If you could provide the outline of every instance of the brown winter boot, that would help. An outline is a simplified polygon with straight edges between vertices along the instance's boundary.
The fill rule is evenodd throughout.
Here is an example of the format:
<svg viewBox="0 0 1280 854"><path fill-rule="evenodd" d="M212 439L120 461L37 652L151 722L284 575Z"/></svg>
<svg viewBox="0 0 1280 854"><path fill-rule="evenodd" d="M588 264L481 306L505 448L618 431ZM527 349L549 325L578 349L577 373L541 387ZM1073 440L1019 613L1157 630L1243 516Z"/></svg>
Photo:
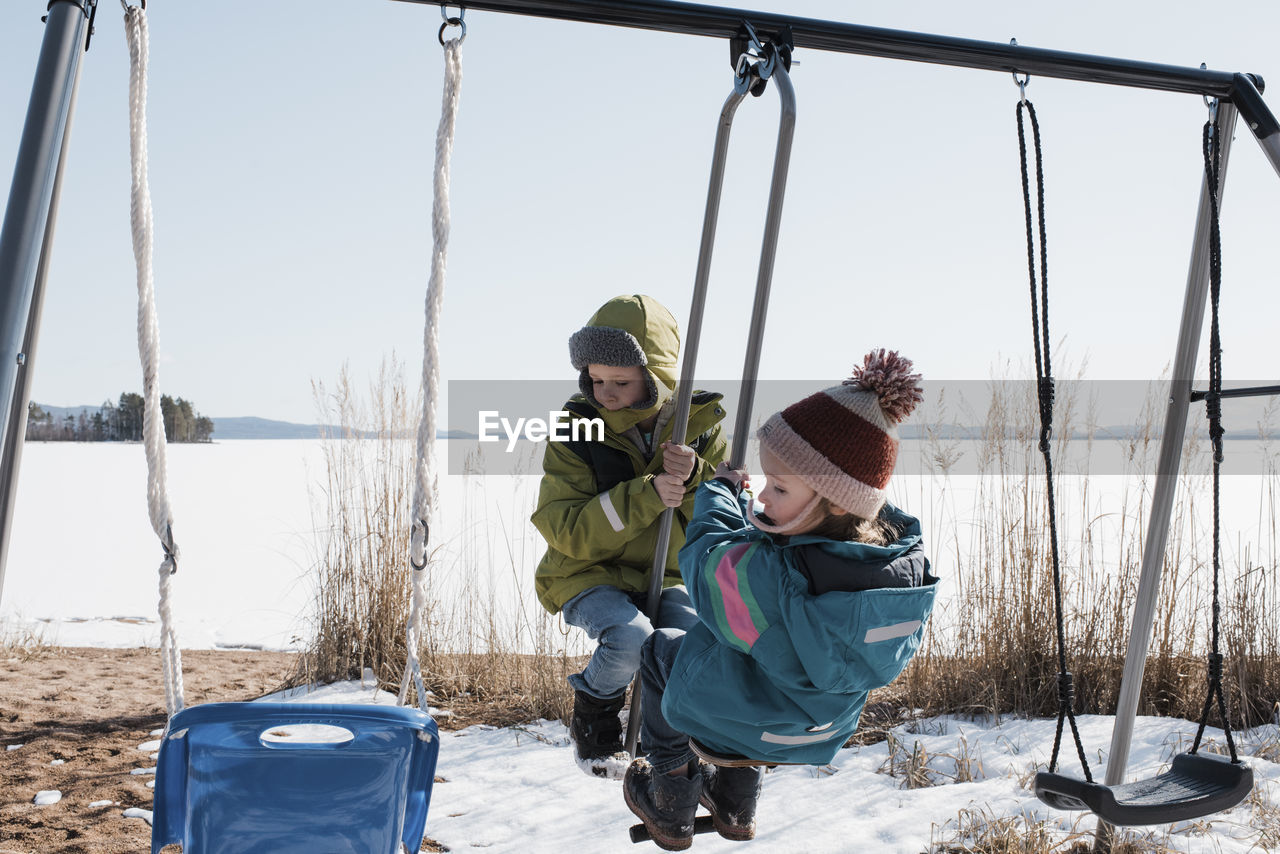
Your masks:
<svg viewBox="0 0 1280 854"><path fill-rule="evenodd" d="M641 819L654 842L664 849L675 851L689 849L694 833L695 818L703 783L701 775L693 765L694 777L655 774L651 765L643 758L637 758L628 767L623 781L625 801L633 813Z"/></svg>
<svg viewBox="0 0 1280 854"><path fill-rule="evenodd" d="M704 780L704 784L700 802L711 814L714 827L722 837L736 841L745 841L755 838L755 814L762 785L763 767L726 767L700 763Z"/></svg>

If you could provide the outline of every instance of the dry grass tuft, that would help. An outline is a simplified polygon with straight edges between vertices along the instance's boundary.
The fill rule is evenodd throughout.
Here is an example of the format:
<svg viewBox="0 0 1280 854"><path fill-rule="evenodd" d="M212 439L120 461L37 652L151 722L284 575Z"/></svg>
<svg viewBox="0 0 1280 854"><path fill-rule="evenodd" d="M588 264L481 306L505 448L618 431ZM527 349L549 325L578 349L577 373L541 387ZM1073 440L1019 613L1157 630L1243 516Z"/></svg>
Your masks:
<svg viewBox="0 0 1280 854"><path fill-rule="evenodd" d="M965 809L953 820L932 828L930 846L925 854L1091 854L1096 849L1092 821L1081 820L1090 828L1075 827L1065 834L1053 824L1045 822L1030 822L1025 815L1003 816L993 815L985 809ZM1173 854L1176 850L1166 845L1167 837L1153 832L1141 833L1122 832L1111 841L1110 854Z"/></svg>
<svg viewBox="0 0 1280 854"><path fill-rule="evenodd" d="M371 388L372 407L366 410L344 370L332 394L321 384L313 389L325 424L341 424L341 435L327 437L324 454L327 478L324 490L326 518L317 523L322 552L317 562L313 644L300 658L297 682L306 683L358 678L366 667L372 669L381 684L397 690L406 658L405 629L411 594L408 556L410 503L413 481L412 446L403 440L405 426L411 424L411 403L394 362ZM429 630L432 616L429 608L424 620Z"/></svg>
<svg viewBox="0 0 1280 854"><path fill-rule="evenodd" d="M1065 840L1045 823L1029 824L1023 816L995 816L983 809L968 809L960 811L955 821L933 827L928 854L1084 854L1091 850L1092 838L1087 843L1082 835L1072 833Z"/></svg>
<svg viewBox="0 0 1280 854"><path fill-rule="evenodd" d="M23 662L39 659L48 654L52 647L47 641L42 630L37 627L6 627L0 627L0 658L10 661Z"/></svg>
<svg viewBox="0 0 1280 854"><path fill-rule="evenodd" d="M400 368L393 360L370 387L366 404L344 371L334 391L317 384L315 392L323 423L340 425L340 433L326 438L325 459L324 518L316 521L321 545L316 567L313 641L301 658L293 681L299 684L358 678L365 668L372 669L383 689L398 692L407 657L405 629L409 617L413 578L409 565L410 517L414 483L414 442L419 403L407 392ZM427 593L418 649L425 685L436 703L457 704L487 723L510 724L541 718L568 719L573 699L565 677L581 668L551 617L529 621L520 607L514 617L498 601L495 589L483 590L481 575L505 564L519 591L528 585L529 555L513 549L503 556L489 553L491 518L477 518L476 505L488 506L483 473L473 472L467 478L462 565L444 567L439 548L430 555L421 580Z"/></svg>

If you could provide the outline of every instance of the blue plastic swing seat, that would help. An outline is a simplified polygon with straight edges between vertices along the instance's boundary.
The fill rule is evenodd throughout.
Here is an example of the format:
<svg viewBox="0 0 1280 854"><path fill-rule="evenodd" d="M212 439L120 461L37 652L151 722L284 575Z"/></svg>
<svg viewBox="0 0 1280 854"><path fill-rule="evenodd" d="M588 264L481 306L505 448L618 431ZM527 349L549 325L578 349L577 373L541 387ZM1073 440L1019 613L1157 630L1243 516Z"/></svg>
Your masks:
<svg viewBox="0 0 1280 854"><path fill-rule="evenodd" d="M1089 810L1112 825L1121 826L1161 824L1198 818L1232 808L1247 797L1253 786L1252 768L1219 755L1181 753L1176 755L1169 770L1155 777L1109 787L1050 772L1041 772L1036 775L1034 785L1036 795L1049 806L1066 810Z"/></svg>
<svg viewBox="0 0 1280 854"><path fill-rule="evenodd" d="M417 852L422 841L440 742L435 721L417 709L390 706L271 703L212 703L186 709L171 717L158 759L153 816L152 854L169 844L182 844L183 854L399 854L401 843L410 852Z"/></svg>

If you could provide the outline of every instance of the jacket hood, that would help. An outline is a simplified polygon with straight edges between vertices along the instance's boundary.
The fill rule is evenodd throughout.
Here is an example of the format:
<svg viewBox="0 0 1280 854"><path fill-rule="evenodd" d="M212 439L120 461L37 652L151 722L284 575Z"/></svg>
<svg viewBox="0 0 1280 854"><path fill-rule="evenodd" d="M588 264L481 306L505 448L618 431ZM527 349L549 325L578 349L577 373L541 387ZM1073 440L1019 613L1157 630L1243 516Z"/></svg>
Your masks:
<svg viewBox="0 0 1280 854"><path fill-rule="evenodd" d="M676 384L680 339L677 321L662 304L650 296L637 294L618 296L606 302L570 340L570 361L580 373L580 390L590 402L600 408L593 395L587 365L594 363L622 366L639 366L645 373L649 396L637 406L616 412L600 411L610 430L621 432L656 413L672 395Z"/></svg>

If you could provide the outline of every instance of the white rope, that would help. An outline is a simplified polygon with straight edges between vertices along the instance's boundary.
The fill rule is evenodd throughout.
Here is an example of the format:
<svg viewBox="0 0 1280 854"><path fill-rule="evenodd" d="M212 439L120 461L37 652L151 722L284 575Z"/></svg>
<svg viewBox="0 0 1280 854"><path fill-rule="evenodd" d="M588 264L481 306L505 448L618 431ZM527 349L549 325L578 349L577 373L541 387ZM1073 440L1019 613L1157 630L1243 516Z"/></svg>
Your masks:
<svg viewBox="0 0 1280 854"><path fill-rule="evenodd" d="M165 557L159 569L159 611L161 622L161 653L168 713L171 717L184 707L184 696L180 650L172 622L170 600L172 576L176 569L178 550L172 538L172 520L166 485L165 437L158 380L159 332L155 302L152 264L153 222L148 173L146 110L149 46L146 13L141 7L126 7L125 22L131 62L130 85L131 222L138 291L138 343L144 382L144 413L143 436L148 468L147 500L151 524L165 551Z"/></svg>
<svg viewBox="0 0 1280 854"><path fill-rule="evenodd" d="M422 380L422 410L417 433L415 475L412 515L414 521L410 544L412 600L406 635L408 658L399 698L404 704L411 675L417 690L419 705L425 712L428 706L418 655L420 622L426 606L425 571L428 533L433 518L438 479L435 461L437 403L439 399L439 320L443 301L450 222L449 203L450 166L461 83L461 37L444 42L445 71L441 117L437 132L432 216L433 250L425 307L424 353Z"/></svg>

